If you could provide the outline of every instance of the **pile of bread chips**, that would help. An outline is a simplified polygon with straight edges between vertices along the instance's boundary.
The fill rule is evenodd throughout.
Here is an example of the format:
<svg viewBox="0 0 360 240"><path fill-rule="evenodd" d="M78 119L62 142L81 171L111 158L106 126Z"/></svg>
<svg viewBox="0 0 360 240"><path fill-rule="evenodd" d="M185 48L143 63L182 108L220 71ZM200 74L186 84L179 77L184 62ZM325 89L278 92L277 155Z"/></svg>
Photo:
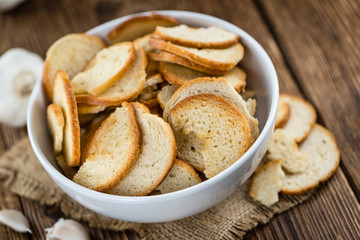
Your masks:
<svg viewBox="0 0 360 240"><path fill-rule="evenodd" d="M308 102L301 98L285 94L280 94L278 113L277 114L275 130L272 136L268 150L263 160L262 165L258 168L253 176L249 191L250 196L267 206L271 206L279 200L278 194L280 192L284 194L299 194L304 193L314 188L331 177L339 165L340 160L339 151L332 133L320 125L316 123L316 112L313 106Z"/></svg>
<svg viewBox="0 0 360 240"><path fill-rule="evenodd" d="M199 183L218 174L239 159L249 148L258 136L258 121L254 118L256 101L247 97L245 101L240 94L245 94L246 73L237 66L244 55L244 49L237 35L217 27L201 28L192 28L181 24L172 17L160 15L136 16L122 23L109 33L108 39L112 44L108 46L103 40L98 37L85 34L69 34L56 41L48 50L44 66L43 85L51 104L47 108L48 126L53 137L54 151L58 164L66 176L81 185L94 190L123 196L140 196L173 192Z"/></svg>

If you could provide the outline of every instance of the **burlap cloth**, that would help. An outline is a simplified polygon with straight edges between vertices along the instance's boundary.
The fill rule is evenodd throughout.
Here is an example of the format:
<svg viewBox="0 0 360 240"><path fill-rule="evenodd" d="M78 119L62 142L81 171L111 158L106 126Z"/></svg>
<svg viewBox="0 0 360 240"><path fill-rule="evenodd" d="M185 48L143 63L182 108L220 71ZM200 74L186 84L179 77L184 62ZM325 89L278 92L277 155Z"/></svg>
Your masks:
<svg viewBox="0 0 360 240"><path fill-rule="evenodd" d="M0 180L2 185L14 193L40 202L42 204L57 205L68 218L86 221L91 226L105 229L118 230L133 229L138 232L140 236L146 239L238 239L244 237L247 231L251 230L260 223L265 223L269 221L274 214L282 212L300 203L309 197L311 193L295 196L289 196L281 195L279 202L270 208L261 205L253 201L247 194L248 182L244 184L233 194L223 202L208 210L194 216L181 220L166 223L148 224L142 224L126 222L108 218L93 212L75 202L62 191L52 180L48 175L34 154L30 145L29 139L25 138L17 143L12 149L0 157Z"/></svg>

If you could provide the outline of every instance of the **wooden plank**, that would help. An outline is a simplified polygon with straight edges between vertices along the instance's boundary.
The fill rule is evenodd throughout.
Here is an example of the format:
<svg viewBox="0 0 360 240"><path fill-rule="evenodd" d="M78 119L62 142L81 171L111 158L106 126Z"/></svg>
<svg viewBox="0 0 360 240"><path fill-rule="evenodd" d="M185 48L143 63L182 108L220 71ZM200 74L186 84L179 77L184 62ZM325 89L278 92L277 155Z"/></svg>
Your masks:
<svg viewBox="0 0 360 240"><path fill-rule="evenodd" d="M279 42L280 46L307 98L314 103L323 122L334 134L340 149L342 160L342 166L358 199L360 199L360 166L359 162L360 154L359 147L360 133L360 60L360 33L359 29L360 21L360 2L351 0L331 1L297 1L293 0L287 1L275 0L277 1L261 1L268 18Z"/></svg>

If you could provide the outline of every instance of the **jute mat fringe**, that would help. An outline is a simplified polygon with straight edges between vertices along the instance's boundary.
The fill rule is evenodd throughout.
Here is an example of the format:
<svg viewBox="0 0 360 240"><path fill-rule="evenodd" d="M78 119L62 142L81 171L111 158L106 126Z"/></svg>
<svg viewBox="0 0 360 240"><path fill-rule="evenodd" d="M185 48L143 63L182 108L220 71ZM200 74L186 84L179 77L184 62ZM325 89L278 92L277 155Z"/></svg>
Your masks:
<svg viewBox="0 0 360 240"><path fill-rule="evenodd" d="M295 196L289 196L281 195L279 202L270 208L268 208L253 201L247 194L248 182L244 184L233 194L223 202L208 210L194 216L184 219L167 223L145 224L132 223L113 219L97 214L78 204L69 197L53 182L33 153L28 137L20 141L0 158L0 181L4 187L8 189L15 194L35 200L43 204L58 206L67 217L87 222L92 227L96 227L118 231L128 229L133 229L139 233L144 239L210 239L236 239L243 238L247 231L252 229L259 224L266 223L276 214L285 211L307 199L312 193Z"/></svg>

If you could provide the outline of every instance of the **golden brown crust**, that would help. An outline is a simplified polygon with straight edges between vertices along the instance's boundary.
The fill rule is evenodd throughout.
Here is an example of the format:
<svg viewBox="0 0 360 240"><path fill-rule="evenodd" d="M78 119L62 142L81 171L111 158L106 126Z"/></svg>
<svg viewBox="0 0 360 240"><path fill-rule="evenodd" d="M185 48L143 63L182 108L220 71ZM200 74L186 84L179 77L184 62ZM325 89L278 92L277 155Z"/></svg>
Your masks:
<svg viewBox="0 0 360 240"><path fill-rule="evenodd" d="M82 103L78 103L77 105L78 109L78 114L95 114L104 111L106 108L106 106L96 105L91 105Z"/></svg>
<svg viewBox="0 0 360 240"><path fill-rule="evenodd" d="M322 183L323 183L329 179L336 171L339 166L340 162L340 152L337 146L335 138L331 132L329 130L318 124L314 124L314 128L318 128L319 130L324 132L330 139L333 143L334 144L337 157L336 162L333 168L321 179L313 183L296 190L287 189L283 187L280 191L285 194L292 195L302 194L311 190L312 189L316 188Z"/></svg>
<svg viewBox="0 0 360 240"><path fill-rule="evenodd" d="M192 41L187 39L183 39L172 36L162 31L161 30L161 29L157 27L155 31L155 35L156 34L162 39L183 46L195 48L207 48L220 49L229 47L235 44L239 41L240 36L236 36L232 39L226 40L228 41L216 42L204 42ZM194 28L190 28L194 30L196 29Z"/></svg>
<svg viewBox="0 0 360 240"><path fill-rule="evenodd" d="M66 106L61 107L68 108L69 116L65 116L67 124L69 124L71 133L71 137L73 145L73 150L71 154L71 159L66 159L67 164L72 167L79 166L80 162L80 126L78 116L77 106L75 97L72 89L70 80L69 80L66 72L62 71L58 71L55 77L55 81L62 81L61 85L60 85L63 89L66 97L65 102ZM64 134L64 140L65 140L67 132L65 129ZM65 115L67 111L64 111Z"/></svg>
<svg viewBox="0 0 360 240"><path fill-rule="evenodd" d="M51 103L52 99L52 87L53 89L52 82L51 84L48 75L49 63L49 59L47 59L44 61L42 77L42 81L43 87L47 96Z"/></svg>
<svg viewBox="0 0 360 240"><path fill-rule="evenodd" d="M276 117L275 128L282 128L287 122L290 116L290 108L289 104L285 102L280 98L279 99L279 104L277 113Z"/></svg>
<svg viewBox="0 0 360 240"><path fill-rule="evenodd" d="M93 96L89 94L82 94L76 95L76 99L78 103L84 103L94 105L113 106L117 106L121 104L122 102L134 100L139 94L142 90L143 85L144 83L138 85L138 87L131 92L125 93L121 95L115 97L105 96L106 92L103 94L98 95L100 96ZM146 68L147 62L146 54L145 53L143 49L139 48L137 48L136 52L141 62L140 67L141 71ZM145 75L143 78L144 82L145 80ZM139 80L143 80L141 76ZM131 72L132 69L127 70ZM124 75L120 76L124 78ZM137 61L136 58L135 61Z"/></svg>
<svg viewBox="0 0 360 240"><path fill-rule="evenodd" d="M53 146L55 155L57 155L62 151L63 135L65 123L64 115L61 106L53 103L53 104L48 105L47 110L47 117L48 125L50 129L50 132L53 136ZM62 131L57 131L58 128L62 129L60 130Z"/></svg>
<svg viewBox="0 0 360 240"><path fill-rule="evenodd" d="M281 94L280 93L279 98L288 98L292 100L293 101L301 102L306 105L311 112L311 122L310 126L306 132L300 137L295 139L296 141L296 142L300 143L305 140L310 133L312 129L315 125L317 116L316 112L314 108L309 102L304 99L293 95L287 94ZM288 120L291 118L291 106L290 109L290 116ZM285 125L283 127L287 125L285 123Z"/></svg>
<svg viewBox="0 0 360 240"><path fill-rule="evenodd" d="M193 69L202 72L212 75L216 75L217 76L222 75L227 71L218 70L209 68L196 63L189 60L183 57L170 53L162 51L159 53L150 53L149 56L152 59L156 61L161 61L173 63Z"/></svg>
<svg viewBox="0 0 360 240"><path fill-rule="evenodd" d="M151 38L150 41L150 46L161 50L166 51L187 59L193 62L206 67L209 68L218 70L223 71L227 71L232 69L243 57L244 51L244 47L239 43L238 43L231 47L232 48L239 53L238 60L238 61L221 62L221 61L216 60L202 57L202 56L195 54L180 46L162 40Z"/></svg>
<svg viewBox="0 0 360 240"><path fill-rule="evenodd" d="M184 161L178 158L175 158L174 163L175 165L175 163L182 166L183 167L187 169L189 173L200 182L202 182L202 180L199 176L197 172L195 171L193 167Z"/></svg>
<svg viewBox="0 0 360 240"><path fill-rule="evenodd" d="M133 17L124 22L121 23L111 31L108 35L108 39L113 43L123 41L131 41L137 38L153 32L158 25L163 26L174 26L179 24L178 20L170 16L154 14L150 14L152 15L145 16L141 16ZM127 37L127 32L131 31L131 28L135 26L136 28L136 25L144 23L144 22L153 24L153 28L145 29L144 29L137 34L131 34L130 33L131 37L125 38L123 36Z"/></svg>

